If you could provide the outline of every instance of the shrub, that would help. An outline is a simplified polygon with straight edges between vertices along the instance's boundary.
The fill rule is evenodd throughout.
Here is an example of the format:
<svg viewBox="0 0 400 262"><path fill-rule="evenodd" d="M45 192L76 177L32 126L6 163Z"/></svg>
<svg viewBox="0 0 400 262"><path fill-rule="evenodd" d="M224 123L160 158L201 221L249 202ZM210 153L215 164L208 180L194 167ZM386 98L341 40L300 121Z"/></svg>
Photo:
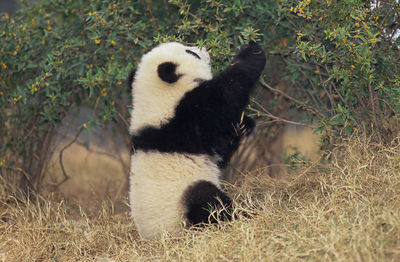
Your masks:
<svg viewBox="0 0 400 262"><path fill-rule="evenodd" d="M151 15L143 4L129 1L121 1L114 3L107 1L44 1L43 4L33 5L28 3L11 18L7 14L2 17L0 44L1 48L0 59L2 69L0 75L0 121L5 124L1 126L0 148L2 165L2 175L6 170L12 177L17 173L22 173L22 186L31 189L36 188L42 178L50 153L50 145L62 120L71 107L84 105L93 108L98 117L90 119L87 123L82 123L80 130L92 128L98 124L113 119L118 119L121 112L125 112L127 92L125 86L125 78L144 50L152 45L152 37L147 32L152 30ZM126 119L126 114L119 117Z"/></svg>
<svg viewBox="0 0 400 262"><path fill-rule="evenodd" d="M292 85L304 92L302 98L307 104L318 112L317 116L320 121L320 129L325 128L329 130L347 134L362 131L375 134L378 139L390 141L395 127L398 122L398 114L400 110L400 86L399 79L400 39L393 34L399 33L399 26L395 20L399 18L400 4L393 1L391 3L378 1L377 5L362 1L305 1L286 1L283 7L291 13L288 17L297 33L296 45L291 58L297 58L289 62L287 70L292 72L287 75Z"/></svg>
<svg viewBox="0 0 400 262"><path fill-rule="evenodd" d="M142 54L158 43L172 40L206 47L210 51L214 72L221 70L240 45L250 40L261 41L269 56L267 68L261 80L261 86L268 91L254 100L249 110L271 122L286 122L284 112L291 106L309 114L310 120L319 124L319 130L325 129L329 137L363 131L376 133L378 138L383 139L389 136L398 123L398 113L400 109L399 52L399 41L388 37L398 29L399 3L395 2L377 5L373 10L370 5L361 0L345 1L243 0L197 0L188 2L183 0L157 1L150 0L142 1L121 0L112 2L104 0L57 0L31 4L22 1L22 8L12 17L6 14L1 17L0 44L0 122L0 175L13 178L22 177L21 184L24 189L36 189L40 183L50 155L50 146L61 122L71 107L88 106L95 110L96 116L80 126L77 133L111 120L125 122L128 117L127 104L129 94L124 84L129 71L135 67ZM271 87L270 83L284 85L284 90Z"/></svg>

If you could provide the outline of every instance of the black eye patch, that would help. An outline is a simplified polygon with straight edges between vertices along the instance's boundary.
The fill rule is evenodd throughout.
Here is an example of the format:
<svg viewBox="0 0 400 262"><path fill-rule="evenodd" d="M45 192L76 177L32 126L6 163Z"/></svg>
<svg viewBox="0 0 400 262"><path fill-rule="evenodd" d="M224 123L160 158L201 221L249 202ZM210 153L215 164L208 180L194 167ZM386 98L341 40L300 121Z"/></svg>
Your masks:
<svg viewBox="0 0 400 262"><path fill-rule="evenodd" d="M185 50L187 53L192 55L196 57L196 58L201 60L200 56L194 52L190 50Z"/></svg>

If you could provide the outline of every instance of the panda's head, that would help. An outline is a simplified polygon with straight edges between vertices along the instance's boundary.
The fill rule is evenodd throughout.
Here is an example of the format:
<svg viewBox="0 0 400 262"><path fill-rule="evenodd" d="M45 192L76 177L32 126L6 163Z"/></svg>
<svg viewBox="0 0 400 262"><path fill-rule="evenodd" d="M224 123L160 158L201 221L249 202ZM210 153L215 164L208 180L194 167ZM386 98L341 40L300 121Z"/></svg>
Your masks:
<svg viewBox="0 0 400 262"><path fill-rule="evenodd" d="M173 117L174 110L184 94L198 86L200 82L212 79L209 53L206 50L195 47L190 47L174 42L170 42L157 46L143 56L134 75L130 81L132 89L133 107L130 131L133 133L143 127L148 126L159 126L168 119Z"/></svg>
<svg viewBox="0 0 400 262"><path fill-rule="evenodd" d="M137 72L136 70L135 82L143 80L151 81L152 86L156 85L160 88L170 88L201 81L211 79L211 75L210 58L208 53L205 49L201 49L194 47L185 46L176 42L161 44L144 55L141 60Z"/></svg>

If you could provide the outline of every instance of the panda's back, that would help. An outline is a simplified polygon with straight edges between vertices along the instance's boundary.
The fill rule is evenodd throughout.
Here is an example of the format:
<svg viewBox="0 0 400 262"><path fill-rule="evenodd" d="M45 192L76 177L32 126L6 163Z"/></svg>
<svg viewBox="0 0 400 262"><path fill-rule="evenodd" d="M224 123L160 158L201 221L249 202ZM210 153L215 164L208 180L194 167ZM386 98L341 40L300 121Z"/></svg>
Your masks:
<svg viewBox="0 0 400 262"><path fill-rule="evenodd" d="M162 232L165 228L170 233L177 233L185 220L184 215L186 211L183 197L186 190L198 181L208 181L220 188L219 180L220 170L215 162L211 160L209 156L204 155L173 153L166 153L155 151L137 151L132 156L131 162L130 191L130 199L134 221L140 233L143 237L151 237Z"/></svg>

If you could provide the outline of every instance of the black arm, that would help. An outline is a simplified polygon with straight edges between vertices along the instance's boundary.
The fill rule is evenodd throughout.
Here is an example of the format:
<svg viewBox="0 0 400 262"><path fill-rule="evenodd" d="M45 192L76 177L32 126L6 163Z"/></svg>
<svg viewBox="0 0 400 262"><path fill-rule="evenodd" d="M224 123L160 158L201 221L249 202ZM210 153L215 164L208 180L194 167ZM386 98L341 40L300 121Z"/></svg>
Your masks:
<svg viewBox="0 0 400 262"><path fill-rule="evenodd" d="M233 58L232 62L227 68L212 79L203 82L193 90L187 93L178 106L176 112L176 117L191 119L199 117L206 119L210 123L204 127L214 128L213 124L218 125L224 122L238 124L242 113L248 103L250 94L259 78L264 68L266 60L265 53L259 45L252 41L248 45L242 46L237 55Z"/></svg>
<svg viewBox="0 0 400 262"><path fill-rule="evenodd" d="M230 105L235 106L237 110L242 111L248 102L249 98L249 95L253 89L263 70L266 62L266 58L265 53L259 45L254 42L250 42L248 45L242 46L239 52L233 59L232 63L223 71L218 75L212 79L210 85L223 89L223 97Z"/></svg>
<svg viewBox="0 0 400 262"><path fill-rule="evenodd" d="M186 94L177 107L174 116L169 123L158 128L145 128L136 136L132 137L132 141L137 149L148 150L156 149L162 152L177 152L214 155L216 153L221 157L219 165L224 168L239 145L242 137L248 134L240 131L240 121L242 112L249 101L249 95L262 72L266 61L265 54L258 44L252 42L248 45L242 47L229 66L222 72L211 80L203 82L197 87ZM254 129L254 121L245 116L244 121L246 129Z"/></svg>

